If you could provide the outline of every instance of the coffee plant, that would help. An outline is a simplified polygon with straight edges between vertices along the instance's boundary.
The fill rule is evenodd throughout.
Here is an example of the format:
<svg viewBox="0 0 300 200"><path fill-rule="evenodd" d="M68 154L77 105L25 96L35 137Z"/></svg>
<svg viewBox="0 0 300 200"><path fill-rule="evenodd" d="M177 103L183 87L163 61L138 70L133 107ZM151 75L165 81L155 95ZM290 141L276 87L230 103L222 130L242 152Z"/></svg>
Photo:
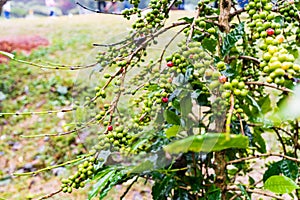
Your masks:
<svg viewBox="0 0 300 200"><path fill-rule="evenodd" d="M75 164L77 168L73 175L62 180L61 189L42 198L48 198L60 192L71 192L89 183L93 184L87 199L98 196L102 200L114 186L131 180L131 184L120 198L124 198L132 186L140 179L152 184L152 197L157 200L168 199L248 199L269 197L275 199L300 198L299 181L299 111L298 112L300 67L298 63L298 48L300 40L299 12L300 2L296 0L285 1L251 0L244 8L240 8L235 0L218 0L218 9L212 6L214 1L200 0L195 10L194 17L183 16L177 21L169 22L170 9L182 3L177 0L150 0L146 13L139 9L140 0L131 0L132 8L124 10L121 14L126 18L136 20L132 24L132 29L126 38L117 43L107 45L95 44L107 48L97 54L97 63L89 66L45 66L20 60L12 54L0 52L12 60L42 68L76 70L90 67L101 66L102 80L92 96L87 96L83 104L75 102L72 108L56 112L77 112L81 109L90 109L92 113L86 122L77 122L77 127L72 130L54 135L65 135L96 124L98 137L88 153L68 162L36 171L18 175L27 175L36 174L60 166ZM166 41L157 60L152 60L147 57L149 47L158 44L161 34L170 34L170 30L176 30L176 34ZM181 42L176 42L178 47L168 54L170 46L178 36L182 38ZM277 144L268 144L267 133L277 138ZM276 145L277 152L268 151L267 145ZM257 159L262 161L255 165Z"/></svg>

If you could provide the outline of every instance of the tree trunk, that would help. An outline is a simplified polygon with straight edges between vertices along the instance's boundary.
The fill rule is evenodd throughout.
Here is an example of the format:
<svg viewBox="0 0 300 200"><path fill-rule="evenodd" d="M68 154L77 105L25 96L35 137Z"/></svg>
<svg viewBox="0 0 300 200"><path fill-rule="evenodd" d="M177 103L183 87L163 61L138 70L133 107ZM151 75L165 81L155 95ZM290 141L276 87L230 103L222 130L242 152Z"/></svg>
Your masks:
<svg viewBox="0 0 300 200"><path fill-rule="evenodd" d="M216 178L215 182L217 187L220 188L221 192L221 198L222 200L226 200L226 186L227 188L226 181L226 155L225 150L219 152L215 152L215 163L214 161L215 167L214 171L215 169ZM222 32L229 33L230 29L229 21L230 19L230 12L232 4L232 0L220 0L219 3L220 13L219 17L219 21L220 29ZM224 114L224 117L221 117L215 120L215 132L220 133L224 132L224 126L226 119L226 114ZM222 38L219 38L219 42L223 42L222 41Z"/></svg>
<svg viewBox="0 0 300 200"><path fill-rule="evenodd" d="M4 5L8 0L0 0L0 17L2 13L2 9Z"/></svg>

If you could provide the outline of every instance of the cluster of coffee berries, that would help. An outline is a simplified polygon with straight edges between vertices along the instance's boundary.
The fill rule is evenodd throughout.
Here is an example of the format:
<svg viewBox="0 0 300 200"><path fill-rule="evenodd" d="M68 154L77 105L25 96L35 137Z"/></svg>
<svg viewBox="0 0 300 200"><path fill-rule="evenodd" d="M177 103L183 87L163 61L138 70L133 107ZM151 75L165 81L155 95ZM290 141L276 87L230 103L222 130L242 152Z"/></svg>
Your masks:
<svg viewBox="0 0 300 200"><path fill-rule="evenodd" d="M66 193L66 192L71 193L73 188L77 189L85 186L85 181L88 179L93 177L94 171L94 166L95 158L93 157L88 160L84 161L83 163L78 165L78 169L76 173L68 178L69 179L62 179L62 183L61 185L62 191Z"/></svg>
<svg viewBox="0 0 300 200"><path fill-rule="evenodd" d="M124 17L125 18L129 20L130 20L131 15L138 14L138 16L141 16L141 11L142 10L138 9L138 5L137 7L134 7L129 9L127 8L122 11L122 14Z"/></svg>
<svg viewBox="0 0 300 200"><path fill-rule="evenodd" d="M244 82L237 79L234 79L230 81L223 82L223 87L224 91L222 93L222 97L225 98L229 98L231 94L232 94L237 97L243 97L247 96L248 92L247 86L246 86ZM222 79L224 79L223 77Z"/></svg>
<svg viewBox="0 0 300 200"><path fill-rule="evenodd" d="M128 144L128 142L131 138L132 137L129 133L128 135L128 131L126 128L125 130L123 126L117 126L114 130L112 125L108 125L110 126L107 126L107 130L103 135L103 133L99 135L98 140L99 138L99 143L94 147L97 151L102 150L107 150L118 151L118 150L127 148Z"/></svg>
<svg viewBox="0 0 300 200"><path fill-rule="evenodd" d="M171 72L174 71L178 73L185 73L186 71L186 69L189 64L188 60L182 55L179 53L175 53L170 57L166 58L167 64L167 65L170 69Z"/></svg>
<svg viewBox="0 0 300 200"><path fill-rule="evenodd" d="M112 68L119 67L123 67L127 66L127 61L125 60L121 60L118 58L126 58L129 54L131 47L133 50L136 46L136 44L134 40L131 39L133 38L127 38L119 45L123 45L123 47L122 48L114 47L110 47L104 52L99 52L96 58L99 65L100 66L104 68L105 67L114 67Z"/></svg>
<svg viewBox="0 0 300 200"><path fill-rule="evenodd" d="M208 84L209 82L208 87L211 92L213 92L215 90L219 90L219 86L220 86L223 80L222 80L218 77L223 77L221 73L219 71L208 68L207 70L206 68L205 74L205 78L207 82ZM226 80L226 77L225 78Z"/></svg>
<svg viewBox="0 0 300 200"><path fill-rule="evenodd" d="M269 44L267 48L267 51L263 54L262 59L264 60L260 63L260 67L262 67L264 72L267 74L266 81L270 83L275 83L279 85L284 85L285 83L285 77L292 77L296 75L299 75L299 65L295 64L294 63L295 59L293 55L288 52L283 46ZM269 39L268 41L273 41Z"/></svg>
<svg viewBox="0 0 300 200"><path fill-rule="evenodd" d="M273 22L276 13L272 12L273 4L267 0L262 1L258 0L256 0L249 2L245 9L249 12L247 13L251 16L251 20L248 24L248 25L253 33L252 39L266 38L268 36L273 35L277 35L281 34L281 26L279 23Z"/></svg>
<svg viewBox="0 0 300 200"><path fill-rule="evenodd" d="M293 1L282 1L284 2L281 6L280 4L279 12L283 17L284 15L284 19L287 23L285 23L287 27L288 24L289 23L296 21L299 19L299 14L297 9Z"/></svg>
<svg viewBox="0 0 300 200"><path fill-rule="evenodd" d="M200 8L202 12L201 11L200 16L211 15L214 13L216 13L217 9L213 7L210 5L211 1L209 0L200 0L198 3L198 7Z"/></svg>
<svg viewBox="0 0 300 200"><path fill-rule="evenodd" d="M167 0L157 1L159 0L151 0L149 4L151 11L149 12L143 17L137 20L132 26L135 29L139 29L140 31L141 32L145 34L153 32L151 30L154 28L161 26L164 19L168 18L168 7L169 1Z"/></svg>
<svg viewBox="0 0 300 200"><path fill-rule="evenodd" d="M109 104L103 104L103 108L101 108L101 109L95 117L95 119L100 123L104 123L102 124L106 126L107 124L108 126L108 121L104 121L106 116L107 116L107 112L111 105Z"/></svg>
<svg viewBox="0 0 300 200"><path fill-rule="evenodd" d="M144 86L145 92L139 96L140 97L134 99L133 104L135 106L140 110L138 115L134 116L132 120L134 121L135 126L143 126L148 125L153 118L154 118L157 113L157 112L160 107L159 105L163 105L164 106L168 105L169 100L169 96L174 90L174 89L171 83L172 79L170 74L161 74L161 79L158 80L158 83L146 83Z"/></svg>
<svg viewBox="0 0 300 200"><path fill-rule="evenodd" d="M97 97L101 97L105 99L106 98L106 94L105 90L103 90L99 87L95 87L95 92L96 92L95 96Z"/></svg>
<svg viewBox="0 0 300 200"><path fill-rule="evenodd" d="M193 73L194 78L202 78L204 74L206 69L211 68L209 67L213 65L213 60L210 55L207 54L203 49L200 42L191 42L187 45L184 43L179 44L180 48L181 49L177 52L166 58L167 64L167 65L170 69L170 72L182 73L184 74L189 66L193 66Z"/></svg>

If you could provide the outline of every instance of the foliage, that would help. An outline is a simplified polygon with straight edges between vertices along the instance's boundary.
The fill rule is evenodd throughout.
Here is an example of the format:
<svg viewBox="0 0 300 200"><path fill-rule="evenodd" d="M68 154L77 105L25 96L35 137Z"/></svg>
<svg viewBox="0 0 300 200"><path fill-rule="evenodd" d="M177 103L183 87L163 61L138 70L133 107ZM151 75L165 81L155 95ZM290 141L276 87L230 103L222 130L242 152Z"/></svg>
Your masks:
<svg viewBox="0 0 300 200"><path fill-rule="evenodd" d="M287 194L300 199L297 183L299 176L298 170L299 130L298 114L292 113L293 118L279 118L283 103L293 98L294 88L300 81L300 66L296 63L300 35L298 7L298 1L279 1L275 3L268 0L252 0L244 9L236 10L231 8L236 6L234 2L226 0L219 0L219 8L212 8L209 0L199 0L194 18L184 17L173 23L166 23L172 7L181 2L165 0L161 1L151 0L149 4L150 11L145 14L138 8L139 0L132 0L133 8L123 11L124 18L130 19L134 15L138 15L127 38L113 45L97 44L108 49L98 53L96 66L100 66L100 70L92 72L101 74L103 81L96 87L93 95L87 96L82 104L75 102L69 112L74 112L78 119L74 129L63 134L72 133L96 123L99 127L97 143L87 153L67 164L78 164L78 169L72 176L62 180L61 191L71 193L73 189L84 187L86 182L96 182L89 194L90 199L98 195L101 200L106 196L108 191L116 185L131 179L134 183L139 178L153 181L152 194L153 199L231 199L240 197L250 199L252 194L257 194L282 199L278 194ZM150 46L157 44L157 37L175 28L178 32L164 46L158 60L153 60L146 56ZM262 177L255 179L250 175L253 170L248 163L257 158L264 160L272 156L280 156L282 160L262 167L267 169ZM266 143L263 136L268 131L278 136L279 152L267 152ZM170 55L165 55L169 46L180 33L185 38ZM263 191L257 184L264 180L264 188L274 193ZM76 66L70 70L80 70L89 66ZM240 184L237 178L245 178L245 184ZM27 62L10 55L14 61ZM84 118L84 109L92 112ZM52 69L67 69L64 65ZM27 63L42 68L46 66ZM61 94L66 91L61 88Z"/></svg>

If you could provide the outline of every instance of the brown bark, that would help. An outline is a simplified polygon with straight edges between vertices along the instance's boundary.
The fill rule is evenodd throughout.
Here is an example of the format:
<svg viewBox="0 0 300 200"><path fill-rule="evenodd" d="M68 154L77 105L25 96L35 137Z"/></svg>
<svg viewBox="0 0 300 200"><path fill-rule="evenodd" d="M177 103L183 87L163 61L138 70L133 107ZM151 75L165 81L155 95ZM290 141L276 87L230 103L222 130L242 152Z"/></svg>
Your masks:
<svg viewBox="0 0 300 200"><path fill-rule="evenodd" d="M215 169L216 178L215 183L218 188L220 188L221 192L221 198L222 200L226 200L226 186L227 188L226 181L226 153L225 151L215 152L215 163L214 161L215 166L214 171ZM232 0L220 0L219 3L220 12L219 19L220 30L223 32L228 33L230 32L230 27L229 23L230 17L230 12L232 4ZM215 132L220 133L224 132L224 124L226 120L226 114L223 114L225 115L215 120ZM221 37L219 41L222 41Z"/></svg>
<svg viewBox="0 0 300 200"><path fill-rule="evenodd" d="M232 1L230 0L220 0L219 7L220 7L219 24L222 30L220 31L223 31L227 33L229 33L230 29L229 23L230 17L230 12L232 4Z"/></svg>

